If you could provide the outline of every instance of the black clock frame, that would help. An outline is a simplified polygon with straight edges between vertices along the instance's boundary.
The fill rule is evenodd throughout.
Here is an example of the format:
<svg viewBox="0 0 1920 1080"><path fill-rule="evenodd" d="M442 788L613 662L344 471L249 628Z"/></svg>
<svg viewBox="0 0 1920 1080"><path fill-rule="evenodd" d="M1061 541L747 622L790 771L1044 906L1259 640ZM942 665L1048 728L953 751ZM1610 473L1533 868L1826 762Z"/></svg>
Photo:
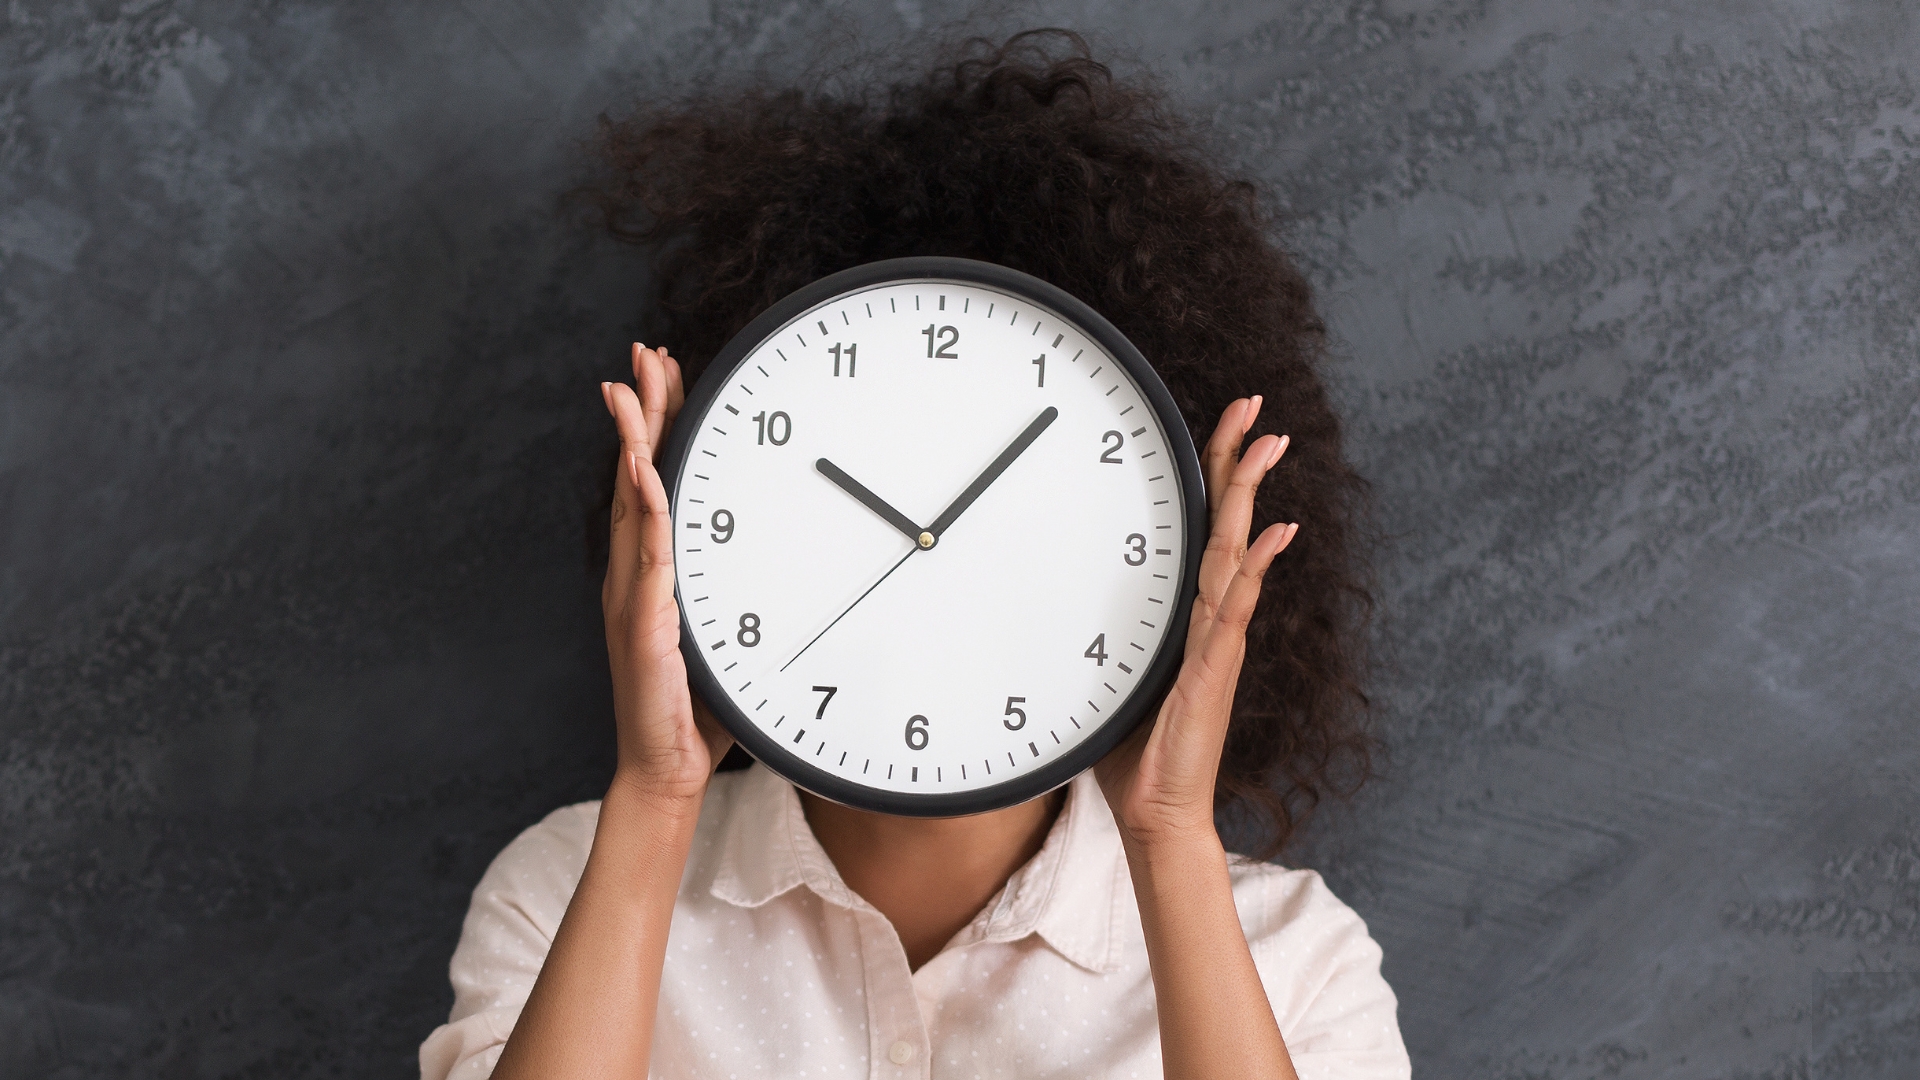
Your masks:
<svg viewBox="0 0 1920 1080"><path fill-rule="evenodd" d="M671 505L691 449L692 433L753 349L816 306L846 294L890 283L947 282L995 287L1038 303L1079 327L1119 362L1139 387L1167 434L1170 455L1181 479L1185 530L1184 567L1166 636L1132 692L1103 724L1062 757L998 784L970 791L917 795L882 790L854 783L816 767L758 729L724 691L697 642L676 580L676 598L681 614L682 647L691 687L744 750L796 786L840 804L899 816L946 817L974 814L1014 805L1056 789L1099 761L1159 705L1181 662L1209 528L1204 482L1191 432L1165 385L1139 350L1105 317L1064 290L1026 273L995 264L954 257L908 257L866 263L819 279L776 302L733 337L714 358L689 393L662 455L660 471Z"/></svg>

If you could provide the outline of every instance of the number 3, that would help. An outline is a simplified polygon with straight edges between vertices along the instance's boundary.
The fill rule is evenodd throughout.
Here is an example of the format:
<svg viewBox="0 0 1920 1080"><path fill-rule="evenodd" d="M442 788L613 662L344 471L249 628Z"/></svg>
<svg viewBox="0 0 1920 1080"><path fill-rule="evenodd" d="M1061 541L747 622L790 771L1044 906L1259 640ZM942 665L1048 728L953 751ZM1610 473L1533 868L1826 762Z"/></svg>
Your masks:
<svg viewBox="0 0 1920 1080"><path fill-rule="evenodd" d="M1129 552L1123 556L1125 563L1131 566L1141 565L1146 561L1145 538L1143 534L1134 533L1127 536L1126 541L1130 548Z"/></svg>

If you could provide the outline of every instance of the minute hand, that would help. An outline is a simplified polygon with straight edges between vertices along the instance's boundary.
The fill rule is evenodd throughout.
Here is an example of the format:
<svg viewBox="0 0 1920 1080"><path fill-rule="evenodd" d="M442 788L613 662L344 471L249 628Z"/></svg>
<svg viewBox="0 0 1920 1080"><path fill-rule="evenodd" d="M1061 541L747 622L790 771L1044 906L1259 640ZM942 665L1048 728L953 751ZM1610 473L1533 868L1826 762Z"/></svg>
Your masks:
<svg viewBox="0 0 1920 1080"><path fill-rule="evenodd" d="M1058 416L1057 408L1049 406L1040 413L1002 452L939 516L927 529L936 538L940 537L958 518L1038 437Z"/></svg>

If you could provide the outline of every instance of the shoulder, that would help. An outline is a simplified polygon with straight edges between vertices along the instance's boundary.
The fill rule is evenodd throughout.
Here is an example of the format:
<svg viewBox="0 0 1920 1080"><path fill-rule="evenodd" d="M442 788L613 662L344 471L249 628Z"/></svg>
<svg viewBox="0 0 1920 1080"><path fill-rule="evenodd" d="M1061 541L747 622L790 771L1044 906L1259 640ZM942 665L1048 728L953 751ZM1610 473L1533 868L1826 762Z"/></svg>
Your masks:
<svg viewBox="0 0 1920 1080"><path fill-rule="evenodd" d="M554 927L580 880L593 845L601 804L597 799L559 807L520 833L495 856L476 889L476 896L490 893L514 897L531 914L545 914L557 903L559 910L550 912ZM705 798L695 840L695 854L712 849L745 772L733 771L714 775Z"/></svg>
<svg viewBox="0 0 1920 1080"><path fill-rule="evenodd" d="M1395 1078L1409 1076L1410 1067L1397 1024L1397 1000L1381 972L1382 952L1360 915L1335 895L1317 871L1276 866L1231 855L1229 869L1235 901L1256 966L1303 1080L1318 1074Z"/></svg>
<svg viewBox="0 0 1920 1080"><path fill-rule="evenodd" d="M1248 939L1282 950L1308 948L1380 953L1367 931L1364 920L1332 892L1318 872L1308 869L1294 869L1230 854L1229 872L1235 899Z"/></svg>

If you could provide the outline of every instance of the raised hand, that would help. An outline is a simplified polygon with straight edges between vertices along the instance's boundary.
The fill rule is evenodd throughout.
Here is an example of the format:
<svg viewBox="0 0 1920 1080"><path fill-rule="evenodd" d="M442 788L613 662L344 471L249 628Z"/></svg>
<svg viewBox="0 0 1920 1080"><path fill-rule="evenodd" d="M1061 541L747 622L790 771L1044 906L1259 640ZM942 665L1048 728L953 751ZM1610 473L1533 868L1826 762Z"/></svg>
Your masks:
<svg viewBox="0 0 1920 1080"><path fill-rule="evenodd" d="M732 741L690 693L685 665L679 650L679 614L674 595L673 542L669 503L655 464L666 435L685 398L680 366L666 351L634 344L633 367L637 391L623 383L602 383L606 406L616 421L621 443L621 466L614 490L609 564L603 588L603 611L612 674L618 741L617 783L627 783L650 796L682 799L701 796L714 767Z"/></svg>
<svg viewBox="0 0 1920 1080"><path fill-rule="evenodd" d="M1204 455L1212 529L1201 567L1182 668L1153 725L1135 732L1094 769L1121 831L1153 977L1164 1076L1298 1079L1239 921L1227 858L1213 821L1214 787L1246 645L1245 632L1255 609L1265 571L1298 531L1295 524L1270 526L1248 547L1255 490L1286 449L1287 438L1263 437L1240 453L1241 441L1259 412L1259 396L1228 405Z"/></svg>
<svg viewBox="0 0 1920 1080"><path fill-rule="evenodd" d="M600 804L592 845L577 886L492 1075L498 1080L596 1080L605 1076L646 1076L672 912L709 778L731 742L690 693L680 652L669 505L654 462L684 397L681 371L666 351L633 346L635 390L622 383L602 383L603 399L620 432L621 455L612 508L612 538L603 601L617 727L618 761L614 780Z"/></svg>
<svg viewBox="0 0 1920 1080"><path fill-rule="evenodd" d="M1240 454L1240 442L1258 414L1261 399L1257 396L1229 404L1206 448L1204 463L1212 528L1201 566L1182 668L1154 723L1135 732L1096 767L1096 774L1122 830L1138 841L1170 835L1215 836L1213 820L1214 787L1245 651L1245 633L1258 600L1265 571L1298 531L1298 524L1274 524L1248 545L1255 493L1260 482L1286 451L1287 437L1263 436Z"/></svg>

